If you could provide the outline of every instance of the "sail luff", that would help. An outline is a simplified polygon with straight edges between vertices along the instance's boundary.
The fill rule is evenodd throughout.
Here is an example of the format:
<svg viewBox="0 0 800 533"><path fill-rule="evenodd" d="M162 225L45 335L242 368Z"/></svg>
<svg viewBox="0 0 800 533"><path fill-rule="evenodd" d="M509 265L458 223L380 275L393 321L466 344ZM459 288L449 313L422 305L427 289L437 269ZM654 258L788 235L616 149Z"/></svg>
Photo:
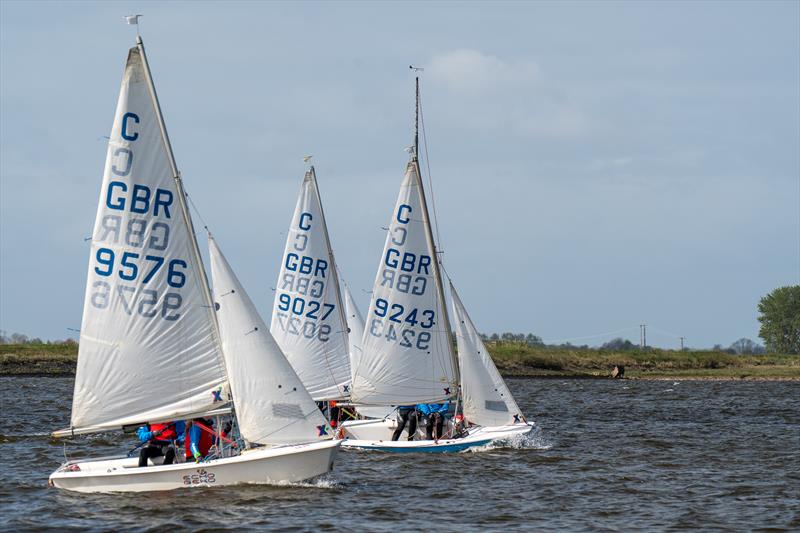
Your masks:
<svg viewBox="0 0 800 533"><path fill-rule="evenodd" d="M137 46L140 51L146 79L156 113L156 117L162 136L178 194L178 199L182 214L189 231L189 239L195 261L194 261L205 301L208 314L211 318L213 334L216 344L221 347L219 327L214 309L212 293L198 244L192 219L186 201L186 195L171 145L147 58L142 38L137 34ZM225 372L224 359L220 364Z"/></svg>
<svg viewBox="0 0 800 533"><path fill-rule="evenodd" d="M313 184L315 189L318 206L322 221L323 233L328 252L328 257L330 264L331 275L334 287L335 298L343 328L341 333L343 337L345 346L349 347L349 331L348 324L344 308L339 277L338 270L333 251L327 226L327 221L325 215L317 180L314 166L312 165L310 169ZM349 393L345 396L349 398ZM348 369L348 375L351 370Z"/></svg>
<svg viewBox="0 0 800 533"><path fill-rule="evenodd" d="M420 89L419 76L415 76L415 128L413 160L416 167L416 173L420 193L421 203L426 221L427 235L430 247L434 255L434 269L437 288L442 307L444 320L447 330L448 348L455 374L455 382L460 384L460 373L457 356L455 352L451 326L448 313L440 267L441 263L440 255L434 239L421 172L419 164L419 139L420 97Z"/></svg>
<svg viewBox="0 0 800 533"><path fill-rule="evenodd" d="M416 177L418 181L420 200L424 217L425 217L426 235L433 257L433 262L434 277L438 295L441 305L444 325L446 329L448 352L452 362L456 384L460 383L460 374L458 360L453 345L452 331L445 297L440 265L440 256L433 235L432 229L423 183L421 176L418 158L414 153L413 160L416 170Z"/></svg>

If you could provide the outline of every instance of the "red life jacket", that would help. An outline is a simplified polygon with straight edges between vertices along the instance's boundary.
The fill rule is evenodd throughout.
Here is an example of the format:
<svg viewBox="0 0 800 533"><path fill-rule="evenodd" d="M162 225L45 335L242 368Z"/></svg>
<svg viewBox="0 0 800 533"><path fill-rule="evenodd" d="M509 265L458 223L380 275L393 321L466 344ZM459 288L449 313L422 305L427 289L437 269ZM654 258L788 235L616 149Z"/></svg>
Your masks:
<svg viewBox="0 0 800 533"><path fill-rule="evenodd" d="M199 442L197 446L202 456L207 456L214 441L214 435L208 431L201 429L200 432L201 434ZM191 441L189 433L191 429L191 427L187 425L187 433L185 441L185 452L187 460L194 458L191 451ZM203 424L204 427L212 431L214 430ZM193 422L192 425L196 424L200 425L201 423L197 422Z"/></svg>
<svg viewBox="0 0 800 533"><path fill-rule="evenodd" d="M172 441L177 439L177 434L174 423L161 423L157 424L150 424L150 431L157 435L153 436L153 440L162 441ZM160 430L161 434L157 434Z"/></svg>

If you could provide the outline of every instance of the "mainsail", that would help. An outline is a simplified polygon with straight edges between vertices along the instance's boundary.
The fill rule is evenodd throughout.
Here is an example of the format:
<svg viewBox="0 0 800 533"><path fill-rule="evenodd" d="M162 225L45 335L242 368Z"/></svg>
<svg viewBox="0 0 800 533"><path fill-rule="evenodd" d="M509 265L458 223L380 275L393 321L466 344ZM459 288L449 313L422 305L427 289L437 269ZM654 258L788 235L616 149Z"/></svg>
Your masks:
<svg viewBox="0 0 800 533"><path fill-rule="evenodd" d="M365 326L364 319L347 285L343 283L344 304L346 315L347 324L349 331L349 346L351 357L351 362L357 358L356 354L361 352L361 343ZM373 406L359 405L358 409L358 413L363 416L369 418L384 418L394 410L392 407L382 406Z"/></svg>
<svg viewBox="0 0 800 533"><path fill-rule="evenodd" d="M141 40L129 51L110 138L91 247L71 419L71 431L103 430L151 420L164 420L210 409L223 403L222 388L226 380L209 293L179 175L173 158Z"/></svg>
<svg viewBox="0 0 800 533"><path fill-rule="evenodd" d="M347 329L336 269L313 166L305 175L288 234L277 283L270 331L315 401L349 398L350 376L350 364Z"/></svg>
<svg viewBox="0 0 800 533"><path fill-rule="evenodd" d="M377 405L400 405L441 401L457 393L458 371L454 358L435 249L417 161L415 156L408 164L390 224L367 315L361 353L357 353L353 363L353 379L352 400L357 403Z"/></svg>
<svg viewBox="0 0 800 533"><path fill-rule="evenodd" d="M450 289L453 304L455 325L458 348L458 358L460 366L464 415L469 422L484 426L499 426L522 421L522 415L520 410L503 379L500 375L456 291L451 282Z"/></svg>
<svg viewBox="0 0 800 533"><path fill-rule="evenodd" d="M332 433L323 416L275 341L213 238L209 234L209 247L215 304L224 354L227 365L231 390L234 400L240 432L247 441L262 444L282 444L306 442L331 438Z"/></svg>

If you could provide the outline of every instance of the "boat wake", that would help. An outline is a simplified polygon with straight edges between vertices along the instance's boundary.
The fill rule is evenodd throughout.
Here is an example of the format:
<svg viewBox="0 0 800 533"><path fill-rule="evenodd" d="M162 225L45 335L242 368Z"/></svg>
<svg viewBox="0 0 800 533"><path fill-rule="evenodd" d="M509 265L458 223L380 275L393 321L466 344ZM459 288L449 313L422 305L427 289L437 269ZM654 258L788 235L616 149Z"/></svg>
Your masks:
<svg viewBox="0 0 800 533"><path fill-rule="evenodd" d="M331 475L326 474L315 479L297 482L283 481L260 483L252 483L254 484L267 485L277 487L304 488L335 490L341 489L343 485Z"/></svg>
<svg viewBox="0 0 800 533"><path fill-rule="evenodd" d="M482 452L495 450L508 449L548 450L552 448L552 444L542 435L539 428L534 428L534 430L526 434L515 435L504 439L498 439L479 447L475 447L464 450L460 453L477 452Z"/></svg>

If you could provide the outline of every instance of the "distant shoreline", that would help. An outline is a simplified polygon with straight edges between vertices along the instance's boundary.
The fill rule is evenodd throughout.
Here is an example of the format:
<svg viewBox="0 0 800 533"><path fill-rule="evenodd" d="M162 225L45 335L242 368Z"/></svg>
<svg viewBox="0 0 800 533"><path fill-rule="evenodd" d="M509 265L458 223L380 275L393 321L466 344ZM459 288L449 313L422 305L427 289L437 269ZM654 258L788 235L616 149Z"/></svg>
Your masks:
<svg viewBox="0 0 800 533"><path fill-rule="evenodd" d="M488 348L503 378L518 379L611 379L611 372L616 365L625 367L624 380L644 380L769 381L800 381L800 355L734 355L710 351L677 351L653 349L631 352L611 352L600 350L573 349L531 346L516 342L488 342ZM13 345L0 345L0 377L71 377L75 375L78 348L76 344L31 344Z"/></svg>

